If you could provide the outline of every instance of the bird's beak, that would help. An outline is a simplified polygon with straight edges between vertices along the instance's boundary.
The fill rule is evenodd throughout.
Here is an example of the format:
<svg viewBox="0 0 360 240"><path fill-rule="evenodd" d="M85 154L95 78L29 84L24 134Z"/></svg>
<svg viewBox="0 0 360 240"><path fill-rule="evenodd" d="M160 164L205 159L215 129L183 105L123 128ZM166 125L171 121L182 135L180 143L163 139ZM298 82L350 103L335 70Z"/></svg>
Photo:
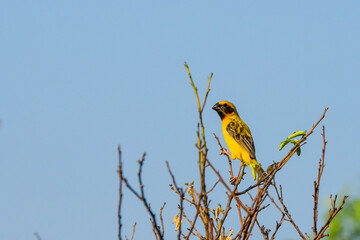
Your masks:
<svg viewBox="0 0 360 240"><path fill-rule="evenodd" d="M214 110L218 112L221 112L222 110L222 106L218 103L217 103L211 108Z"/></svg>

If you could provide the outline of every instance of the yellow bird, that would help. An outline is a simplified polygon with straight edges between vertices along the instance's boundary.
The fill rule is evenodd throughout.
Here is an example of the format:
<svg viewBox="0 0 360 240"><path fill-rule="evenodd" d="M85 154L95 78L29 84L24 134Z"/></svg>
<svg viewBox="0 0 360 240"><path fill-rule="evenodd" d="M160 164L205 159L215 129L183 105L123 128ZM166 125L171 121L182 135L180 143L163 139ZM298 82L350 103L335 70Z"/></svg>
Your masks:
<svg viewBox="0 0 360 240"><path fill-rule="evenodd" d="M256 173L263 172L261 165L257 161L255 155L255 149L254 142L250 130L243 120L240 117L235 107L231 102L225 101L220 101L214 105L212 109L214 109L219 115L222 121L222 129L225 141L231 153L231 159L238 159L250 166L254 181L256 178Z"/></svg>

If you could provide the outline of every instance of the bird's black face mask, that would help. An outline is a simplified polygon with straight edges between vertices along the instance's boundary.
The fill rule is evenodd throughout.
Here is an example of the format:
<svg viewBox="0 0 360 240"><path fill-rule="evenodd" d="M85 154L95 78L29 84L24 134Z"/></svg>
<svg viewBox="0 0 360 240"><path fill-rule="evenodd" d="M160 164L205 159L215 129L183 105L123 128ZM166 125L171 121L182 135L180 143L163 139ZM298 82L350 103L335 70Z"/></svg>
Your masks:
<svg viewBox="0 0 360 240"><path fill-rule="evenodd" d="M225 119L225 115L223 111L224 111L224 107L218 103L217 103L211 108L217 112L221 119L221 121L224 117Z"/></svg>

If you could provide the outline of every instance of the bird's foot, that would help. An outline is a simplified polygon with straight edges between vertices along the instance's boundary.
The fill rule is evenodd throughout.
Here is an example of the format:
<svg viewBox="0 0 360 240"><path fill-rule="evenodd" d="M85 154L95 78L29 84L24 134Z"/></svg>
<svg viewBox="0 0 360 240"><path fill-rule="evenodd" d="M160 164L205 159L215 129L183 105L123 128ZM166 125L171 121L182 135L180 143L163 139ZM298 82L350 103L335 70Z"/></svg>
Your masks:
<svg viewBox="0 0 360 240"><path fill-rule="evenodd" d="M231 185L235 185L238 178L238 174L237 176L234 177L234 176L230 178L230 181Z"/></svg>

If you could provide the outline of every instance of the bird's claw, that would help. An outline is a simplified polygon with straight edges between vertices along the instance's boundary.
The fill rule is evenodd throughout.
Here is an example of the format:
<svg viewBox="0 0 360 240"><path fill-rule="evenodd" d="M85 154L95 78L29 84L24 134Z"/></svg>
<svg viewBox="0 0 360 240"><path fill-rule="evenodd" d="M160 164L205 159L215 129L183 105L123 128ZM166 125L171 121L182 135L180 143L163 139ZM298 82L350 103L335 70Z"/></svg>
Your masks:
<svg viewBox="0 0 360 240"><path fill-rule="evenodd" d="M230 180L231 185L235 185L236 183L236 179L237 181L238 176L233 177L235 176L231 177Z"/></svg>

